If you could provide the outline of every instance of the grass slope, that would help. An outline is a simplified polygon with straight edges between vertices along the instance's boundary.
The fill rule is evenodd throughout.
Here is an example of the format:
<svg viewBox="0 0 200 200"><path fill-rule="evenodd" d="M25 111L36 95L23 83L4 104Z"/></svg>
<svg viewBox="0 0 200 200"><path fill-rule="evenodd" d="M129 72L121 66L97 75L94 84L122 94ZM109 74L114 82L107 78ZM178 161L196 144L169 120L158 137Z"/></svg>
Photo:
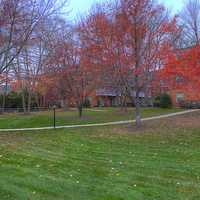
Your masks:
<svg viewBox="0 0 200 200"><path fill-rule="evenodd" d="M103 108L101 109L86 109L83 114L83 118L81 120L78 116L77 111L69 111L65 112L57 111L56 116L56 123L58 126L61 125L84 124L89 123L91 123L112 122L113 121L125 120L134 119L134 115L133 108L129 108L127 112L124 112L119 109L121 108ZM47 112L41 112L31 113L31 115L15 114L10 114L0 115L0 128L29 128L40 127L53 126L53 114L52 110ZM181 109L168 109L152 108L148 108L146 109L142 109L142 117L146 117L181 111Z"/></svg>
<svg viewBox="0 0 200 200"><path fill-rule="evenodd" d="M194 127L194 121L199 122L200 118L200 113L196 113L176 118L150 122L146 122L143 129L137 130L132 126L121 126L94 128L88 128L71 130L44 131L21 133L0 134L0 200L97 200L186 200L200 200L200 126L197 122Z"/></svg>

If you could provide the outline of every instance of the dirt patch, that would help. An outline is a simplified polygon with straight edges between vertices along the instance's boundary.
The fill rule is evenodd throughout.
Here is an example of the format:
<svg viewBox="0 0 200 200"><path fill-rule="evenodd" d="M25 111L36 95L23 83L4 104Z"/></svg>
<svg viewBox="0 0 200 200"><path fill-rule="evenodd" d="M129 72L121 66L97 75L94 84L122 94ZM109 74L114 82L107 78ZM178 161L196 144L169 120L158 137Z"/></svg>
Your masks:
<svg viewBox="0 0 200 200"><path fill-rule="evenodd" d="M195 112L182 115L174 117L168 118L165 119L166 124L167 124L174 127L189 128L200 128L200 111L196 112Z"/></svg>
<svg viewBox="0 0 200 200"><path fill-rule="evenodd" d="M160 133L165 132L165 133L169 132L173 132L173 130L181 128L184 129L196 128L200 128L200 111L198 112L188 113L183 115L175 116L167 118L161 119L153 120L142 122L142 127L140 128L136 128L135 123L131 124L115 126L112 127L112 132L116 133L117 134L135 134L156 133L154 132Z"/></svg>

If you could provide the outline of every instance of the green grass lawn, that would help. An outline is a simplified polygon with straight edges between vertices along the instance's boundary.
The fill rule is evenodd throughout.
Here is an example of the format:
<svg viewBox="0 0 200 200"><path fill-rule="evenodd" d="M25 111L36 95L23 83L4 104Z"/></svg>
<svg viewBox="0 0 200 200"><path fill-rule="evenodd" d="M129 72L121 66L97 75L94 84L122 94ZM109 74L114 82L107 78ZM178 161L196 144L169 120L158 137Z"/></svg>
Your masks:
<svg viewBox="0 0 200 200"><path fill-rule="evenodd" d="M81 120L78 116L78 112L74 110L72 111L67 111L65 112L57 110L56 114L56 123L58 126L61 125L67 125L80 124L93 123L110 122L122 120L127 120L134 119L134 108L129 108L127 112L122 111L120 108L98 108L94 109L85 109ZM31 113L30 115L18 114L8 114L0 115L0 128L24 128L41 127L52 126L53 124L53 111L47 111L45 112L39 112ZM181 109L175 109L177 108L172 109L150 108L143 108L142 111L142 117L146 117L164 114L174 112L181 111Z"/></svg>
<svg viewBox="0 0 200 200"><path fill-rule="evenodd" d="M200 194L200 112L194 116L190 115L168 119L164 119L159 121L145 122L142 129L138 130L133 126L129 125L123 126L113 126L97 128L72 129L15 133L0 133L0 199L3 200L200 200Z"/></svg>

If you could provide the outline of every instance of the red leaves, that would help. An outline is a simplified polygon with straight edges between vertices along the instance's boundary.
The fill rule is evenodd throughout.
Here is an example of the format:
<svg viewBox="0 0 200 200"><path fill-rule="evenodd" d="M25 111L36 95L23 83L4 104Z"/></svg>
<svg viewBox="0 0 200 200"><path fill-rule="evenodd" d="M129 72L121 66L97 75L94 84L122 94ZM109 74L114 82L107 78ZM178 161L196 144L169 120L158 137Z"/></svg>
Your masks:
<svg viewBox="0 0 200 200"><path fill-rule="evenodd" d="M197 45L192 47L184 49L178 49L173 52L168 58L168 62L165 63L164 69L162 69L161 73L160 71L159 78L163 80L167 83L169 91L170 90L175 90L180 89L185 91L188 95L191 94L190 98L194 98L194 92L191 91L193 90L197 95L197 89L200 88L200 81L199 77L200 73L200 47Z"/></svg>

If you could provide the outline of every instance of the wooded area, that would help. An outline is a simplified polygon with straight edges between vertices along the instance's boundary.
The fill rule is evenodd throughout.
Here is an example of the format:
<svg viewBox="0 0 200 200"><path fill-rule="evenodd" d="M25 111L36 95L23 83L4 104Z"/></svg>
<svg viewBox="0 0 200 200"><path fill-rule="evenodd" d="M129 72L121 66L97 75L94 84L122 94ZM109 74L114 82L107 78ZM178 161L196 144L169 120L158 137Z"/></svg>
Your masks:
<svg viewBox="0 0 200 200"><path fill-rule="evenodd" d="M174 86L175 76L180 75L186 82L193 82L199 87L200 64L199 60L200 56L199 38L200 28L200 4L198 0L189 0L179 15L173 16L161 5L151 0L116 0L93 6L88 14L79 18L75 24L68 20L68 1L53 0L0 0L0 71L3 100L2 109L4 111L6 97L9 93L7 85L21 97L23 111L29 113L33 103L39 107L55 104L58 100L62 100L65 105L71 101L77 107L81 116L84 103L87 98L94 94L96 89L111 87L118 91L121 98L129 97L135 106L137 126L141 126L140 105L140 92L144 93L148 96L158 90L160 81L167 78L167 87ZM191 89L189 85L187 89Z"/></svg>

